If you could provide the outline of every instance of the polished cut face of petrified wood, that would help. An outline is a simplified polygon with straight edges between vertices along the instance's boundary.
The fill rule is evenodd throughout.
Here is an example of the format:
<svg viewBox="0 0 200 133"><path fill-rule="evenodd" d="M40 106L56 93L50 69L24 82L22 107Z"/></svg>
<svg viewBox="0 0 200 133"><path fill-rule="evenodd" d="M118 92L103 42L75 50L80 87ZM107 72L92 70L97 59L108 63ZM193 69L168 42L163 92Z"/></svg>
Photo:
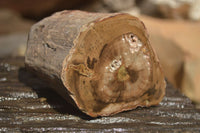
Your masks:
<svg viewBox="0 0 200 133"><path fill-rule="evenodd" d="M75 76L74 81L71 82L71 84L76 83L74 87L79 88L83 91L89 87L93 91L93 95L98 96L95 98L102 102L109 103L126 101L130 101L140 96L148 89L148 85L151 81L151 77L150 54L146 47L142 43L137 36L132 33L128 33L118 37L111 42L104 45L100 53L98 61L96 58L89 59L90 57L87 58L86 64L74 64L70 65L70 69L72 69Z"/></svg>
<svg viewBox="0 0 200 133"><path fill-rule="evenodd" d="M79 92L80 99L85 99L81 101L88 101L82 103L84 108L91 109L92 112L96 113L103 112L103 115L108 115L116 112L120 107L121 110L125 109L129 106L133 105L134 107L141 106L149 106L152 97L158 100L163 96L162 91L155 86L160 86L159 84L155 84L152 88L152 82L153 72L153 67L150 50L141 41L135 34L131 33L126 33L115 38L110 42L106 43L102 48L100 52L92 51L86 58L84 63L78 62L75 58L72 64L69 65L69 74L65 75L70 79L69 86L74 90L78 88ZM162 81L161 84L165 84ZM161 86L165 88L165 85Z"/></svg>
<svg viewBox="0 0 200 133"><path fill-rule="evenodd" d="M150 44L144 24L137 18L128 14L118 13L111 14L95 13L91 13L79 11L62 11L44 19L32 27L29 36L25 61L27 68L31 68L38 75L44 79L46 79L51 87L59 94L82 111L92 117L112 115L116 113L136 108L137 106L146 107L159 104L165 93L165 82L163 73L158 59Z"/></svg>
<svg viewBox="0 0 200 133"><path fill-rule="evenodd" d="M80 43L78 41L73 50L73 52L70 56L66 58L67 61L65 69L64 82L66 86L72 94L71 95L81 110L91 116L105 116L114 114L126 110L132 109L138 106L149 106L158 104L164 95L165 83L164 78L155 54L149 44L148 39L138 32L135 32L139 29L128 31L121 35L118 31L108 34L109 37L106 38L104 33L107 31L98 28L102 26L101 23L95 25L91 24L93 28L87 31L84 35L78 37L87 40ZM111 26L109 24L105 24L102 28L107 28L105 25ZM104 39L100 37L104 35Z"/></svg>

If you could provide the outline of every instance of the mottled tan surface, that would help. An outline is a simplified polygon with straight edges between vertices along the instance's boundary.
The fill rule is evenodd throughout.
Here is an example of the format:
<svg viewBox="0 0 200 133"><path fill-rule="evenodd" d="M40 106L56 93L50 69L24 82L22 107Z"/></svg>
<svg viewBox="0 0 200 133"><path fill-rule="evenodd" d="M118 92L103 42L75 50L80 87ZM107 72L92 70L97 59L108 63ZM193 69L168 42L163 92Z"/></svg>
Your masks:
<svg viewBox="0 0 200 133"><path fill-rule="evenodd" d="M177 62L183 61L182 67L180 67L179 71L180 75L174 78L178 78L176 80L182 81L181 82L181 84L177 87L179 88L189 97L193 100L199 103L200 103L200 86L199 82L200 78L200 51L199 53L200 47L200 37L199 39L200 31L200 22L182 21L157 19L148 17L141 17L141 18L144 22L149 30L150 34L157 34L175 43L174 47L178 47L175 45L178 45L183 52L184 52L182 56L183 59L179 58L182 53L180 50L176 50L176 54L172 51L165 55L165 56L171 58L173 61L173 58L177 59ZM167 69L167 73L169 73L173 74L175 72L168 70ZM180 63L176 65L174 62L174 66L180 66ZM167 62L164 61L166 66L167 66ZM165 42L164 45L168 45ZM181 53L178 56L177 53ZM175 55L172 58L171 55Z"/></svg>

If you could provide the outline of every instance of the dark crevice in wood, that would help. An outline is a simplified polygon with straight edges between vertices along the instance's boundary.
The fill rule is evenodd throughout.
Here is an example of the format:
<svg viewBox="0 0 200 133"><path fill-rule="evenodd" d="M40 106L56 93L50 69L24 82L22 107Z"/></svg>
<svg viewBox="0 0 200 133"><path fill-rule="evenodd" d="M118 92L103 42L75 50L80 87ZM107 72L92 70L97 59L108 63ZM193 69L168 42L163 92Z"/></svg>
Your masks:
<svg viewBox="0 0 200 133"><path fill-rule="evenodd" d="M54 51L56 51L56 48L51 47L48 43L43 43L44 47L48 48Z"/></svg>
<svg viewBox="0 0 200 133"><path fill-rule="evenodd" d="M105 44L102 49L99 55L99 57L100 59L104 50L108 44Z"/></svg>
<svg viewBox="0 0 200 133"><path fill-rule="evenodd" d="M87 60L87 65L89 69L93 69L94 67L94 65L97 61L97 59L93 58L91 62L89 55L88 57Z"/></svg>

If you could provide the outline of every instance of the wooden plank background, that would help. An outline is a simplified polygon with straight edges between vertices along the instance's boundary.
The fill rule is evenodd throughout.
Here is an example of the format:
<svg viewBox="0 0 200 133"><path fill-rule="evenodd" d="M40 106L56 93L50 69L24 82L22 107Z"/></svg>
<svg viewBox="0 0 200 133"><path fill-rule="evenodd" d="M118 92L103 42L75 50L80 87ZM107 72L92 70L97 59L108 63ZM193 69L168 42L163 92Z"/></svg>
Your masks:
<svg viewBox="0 0 200 133"><path fill-rule="evenodd" d="M174 89L169 85L167 86L166 95L160 105L158 106L147 108L138 108L134 110L125 112L109 117L101 117L93 119L85 115L78 110L74 108L48 87L36 77L25 70L24 65L24 57L17 57L13 58L9 57L0 59L0 132L44 132L42 131L51 132L184 132L200 132L200 109L196 109L190 100Z"/></svg>

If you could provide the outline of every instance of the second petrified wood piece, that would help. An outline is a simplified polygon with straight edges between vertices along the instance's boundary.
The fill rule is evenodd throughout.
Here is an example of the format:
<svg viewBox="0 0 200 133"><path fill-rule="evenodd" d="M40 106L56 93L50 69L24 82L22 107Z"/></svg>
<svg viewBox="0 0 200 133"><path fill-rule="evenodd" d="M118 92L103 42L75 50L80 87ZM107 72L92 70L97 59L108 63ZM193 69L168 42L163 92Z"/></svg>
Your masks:
<svg viewBox="0 0 200 133"><path fill-rule="evenodd" d="M66 99L72 98L76 106L85 113L93 117L100 116L106 116L127 110L133 109L139 106L146 106L157 105L163 98L165 90L165 80L158 60L149 42L147 33L143 23L137 18L127 14L110 14L92 13L77 11L62 11L47 18L34 25L31 29L29 36L25 61L27 67L30 68L43 78L49 81L51 87Z"/></svg>

